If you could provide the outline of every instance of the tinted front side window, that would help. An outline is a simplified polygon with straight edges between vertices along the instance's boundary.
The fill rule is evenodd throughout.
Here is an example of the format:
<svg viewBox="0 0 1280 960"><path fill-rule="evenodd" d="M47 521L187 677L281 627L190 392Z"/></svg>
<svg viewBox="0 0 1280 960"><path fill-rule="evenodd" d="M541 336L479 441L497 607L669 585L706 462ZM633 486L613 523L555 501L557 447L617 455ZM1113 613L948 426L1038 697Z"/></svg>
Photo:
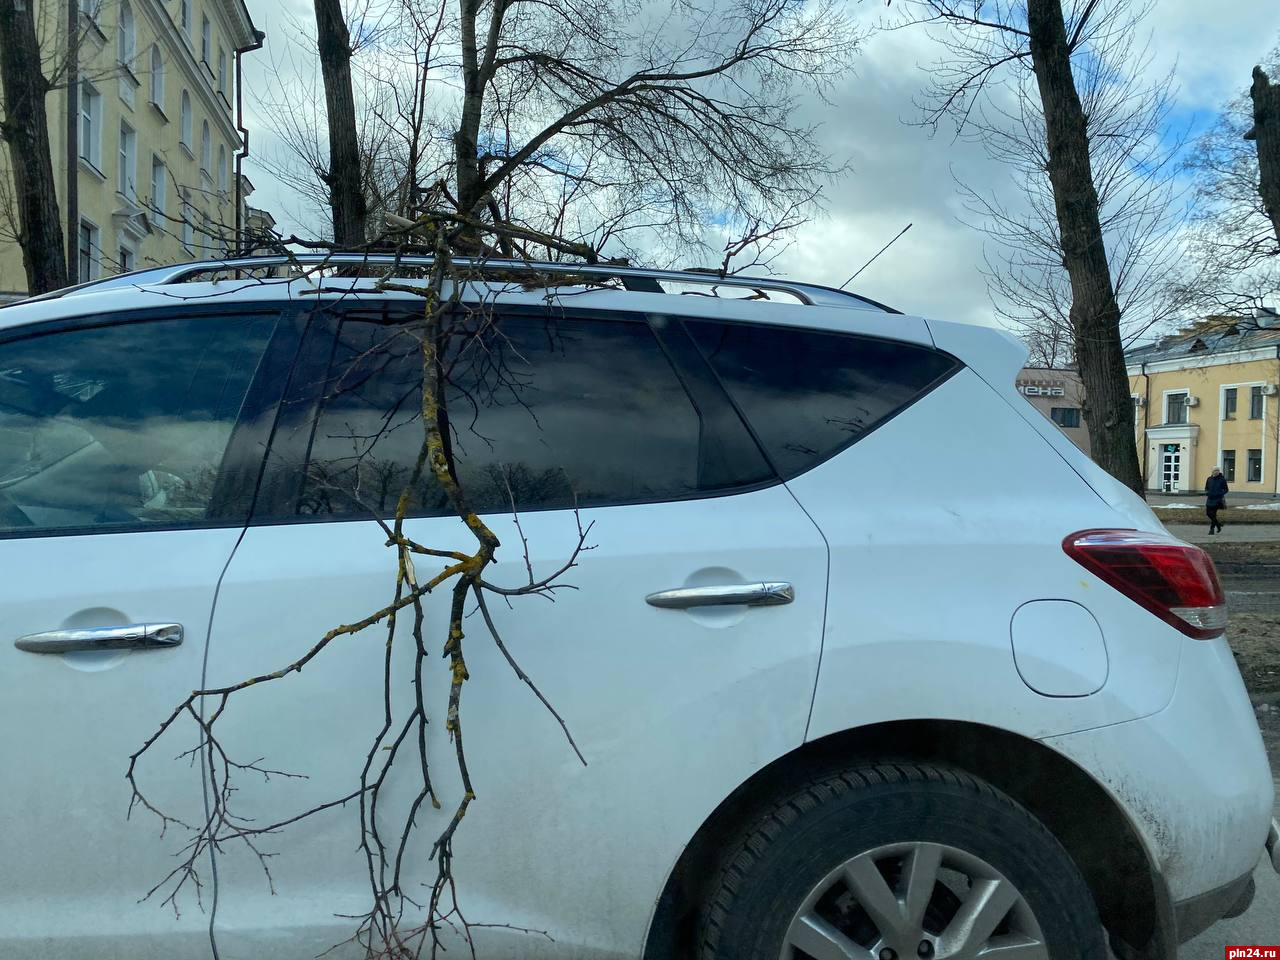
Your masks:
<svg viewBox="0 0 1280 960"><path fill-rule="evenodd" d="M454 340L445 355L446 392L443 417L459 481L479 512L565 508L676 499L700 495L708 486L701 468L700 417L648 326L643 322L534 316L507 316L478 322L483 330ZM314 434L302 494L293 511L295 515L391 516L412 473L424 436L420 410L422 354L414 321L421 321L417 313L403 323L392 317L352 315L341 323L337 352ZM419 516L452 513L447 497L428 471L415 485L411 512Z"/></svg>
<svg viewBox="0 0 1280 960"><path fill-rule="evenodd" d="M849 445L929 390L959 366L955 358L918 345L844 334L771 326L754 326L688 319L685 325L757 434L782 477L794 477Z"/></svg>
<svg viewBox="0 0 1280 960"><path fill-rule="evenodd" d="M272 319L223 316L128 323L60 332L0 343L0 535L81 528L107 530L208 521L211 498L230 435L272 330Z"/></svg>

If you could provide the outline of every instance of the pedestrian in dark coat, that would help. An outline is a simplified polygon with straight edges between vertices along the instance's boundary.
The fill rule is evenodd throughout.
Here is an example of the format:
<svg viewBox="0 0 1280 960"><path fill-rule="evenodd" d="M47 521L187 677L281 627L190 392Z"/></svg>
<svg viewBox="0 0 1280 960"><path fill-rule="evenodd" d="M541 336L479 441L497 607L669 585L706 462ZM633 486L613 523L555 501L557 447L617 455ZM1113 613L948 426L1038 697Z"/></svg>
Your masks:
<svg viewBox="0 0 1280 960"><path fill-rule="evenodd" d="M1225 497L1229 490L1226 479L1218 468L1214 468L1205 485L1206 497L1206 513L1210 522L1209 534L1213 534L1222 530L1222 525L1218 518L1218 511L1226 506Z"/></svg>

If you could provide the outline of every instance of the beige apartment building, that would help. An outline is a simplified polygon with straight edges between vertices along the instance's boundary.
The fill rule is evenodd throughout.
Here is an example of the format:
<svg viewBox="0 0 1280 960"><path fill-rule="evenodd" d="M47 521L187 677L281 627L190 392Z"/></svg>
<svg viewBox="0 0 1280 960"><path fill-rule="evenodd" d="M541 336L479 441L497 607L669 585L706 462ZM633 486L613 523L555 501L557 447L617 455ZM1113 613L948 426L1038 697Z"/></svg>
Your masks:
<svg viewBox="0 0 1280 960"><path fill-rule="evenodd" d="M1280 455L1280 318L1271 310L1261 309L1251 318L1213 317L1153 344L1128 352L1126 359L1135 409L1136 442L1148 490L1171 493L1201 491L1211 468L1220 467L1233 491L1266 494L1280 494L1277 460Z"/></svg>
<svg viewBox="0 0 1280 960"><path fill-rule="evenodd" d="M1025 367L1018 375L1015 388L1047 418L1054 422L1068 438L1087 454L1090 449L1088 428L1083 417L1084 389L1078 374L1072 369Z"/></svg>
<svg viewBox="0 0 1280 960"><path fill-rule="evenodd" d="M66 60L69 12L75 16L79 37L78 82L55 89L47 98L52 156L74 283L152 265L220 255L237 246L248 219L249 182L239 174L247 137L237 117L239 58L262 44L243 0L35 0L37 28L51 64ZM23 295L26 285L21 253L4 212L0 209L0 298ZM0 183L12 190L6 155L0 150ZM68 183L75 183L75 197L69 202Z"/></svg>

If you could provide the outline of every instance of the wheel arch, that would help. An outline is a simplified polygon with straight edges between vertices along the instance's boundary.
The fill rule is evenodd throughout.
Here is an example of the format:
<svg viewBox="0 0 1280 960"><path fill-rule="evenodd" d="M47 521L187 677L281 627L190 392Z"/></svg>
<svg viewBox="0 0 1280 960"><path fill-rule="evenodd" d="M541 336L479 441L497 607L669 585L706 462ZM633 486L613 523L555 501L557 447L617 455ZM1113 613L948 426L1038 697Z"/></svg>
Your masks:
<svg viewBox="0 0 1280 960"><path fill-rule="evenodd" d="M1087 773L1070 760L1035 740L991 726L955 721L915 720L886 722L840 732L805 744L762 768L730 794L702 824L675 865L656 906L646 940L643 960L688 960L692 958L698 907L715 878L720 850L768 803L798 780L823 776L859 760L911 760L953 765L983 779L1025 805L1058 838L1083 873L1118 953L1125 958L1165 957L1171 948L1171 905L1163 885L1134 826L1112 797Z"/></svg>

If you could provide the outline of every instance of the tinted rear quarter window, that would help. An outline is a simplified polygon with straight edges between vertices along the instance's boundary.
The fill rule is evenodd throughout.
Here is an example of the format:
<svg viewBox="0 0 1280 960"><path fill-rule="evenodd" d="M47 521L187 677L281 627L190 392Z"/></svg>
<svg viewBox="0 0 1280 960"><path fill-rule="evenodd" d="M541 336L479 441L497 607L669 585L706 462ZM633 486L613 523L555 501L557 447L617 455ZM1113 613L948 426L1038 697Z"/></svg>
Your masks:
<svg viewBox="0 0 1280 960"><path fill-rule="evenodd" d="M951 375L960 365L956 358L924 346L857 335L776 326L738 324L686 319L685 326L755 432L780 475L786 480L812 468L875 429Z"/></svg>

